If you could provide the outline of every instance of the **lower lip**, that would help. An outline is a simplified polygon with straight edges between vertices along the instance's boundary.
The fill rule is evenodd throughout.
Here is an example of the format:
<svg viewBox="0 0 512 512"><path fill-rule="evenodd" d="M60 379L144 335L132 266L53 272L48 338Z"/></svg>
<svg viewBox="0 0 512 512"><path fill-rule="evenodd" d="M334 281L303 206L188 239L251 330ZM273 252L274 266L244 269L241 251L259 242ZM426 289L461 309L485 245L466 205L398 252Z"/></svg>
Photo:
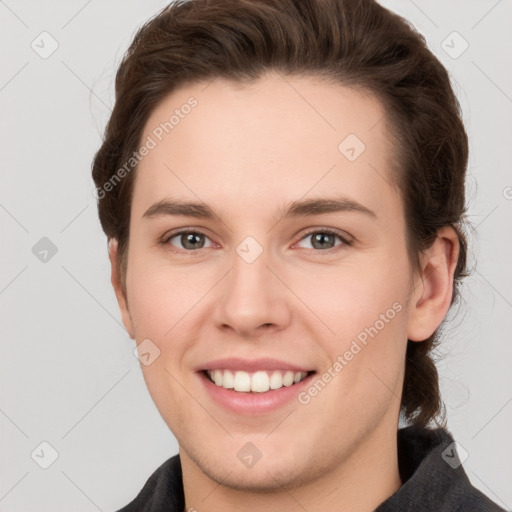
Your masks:
<svg viewBox="0 0 512 512"><path fill-rule="evenodd" d="M198 372L198 375L210 396L215 402L232 412L239 414L252 415L258 415L272 412L278 409L294 399L304 388L308 386L314 373L310 374L303 380L288 387L284 386L275 390L270 390L264 393L250 392L239 392L219 386L214 383L202 372Z"/></svg>

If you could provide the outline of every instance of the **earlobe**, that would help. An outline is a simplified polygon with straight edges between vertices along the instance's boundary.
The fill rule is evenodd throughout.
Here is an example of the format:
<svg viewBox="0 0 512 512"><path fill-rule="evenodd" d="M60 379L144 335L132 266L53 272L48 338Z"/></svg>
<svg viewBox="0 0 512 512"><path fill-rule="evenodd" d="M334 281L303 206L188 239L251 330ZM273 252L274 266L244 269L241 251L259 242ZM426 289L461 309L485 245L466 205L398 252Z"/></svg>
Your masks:
<svg viewBox="0 0 512 512"><path fill-rule="evenodd" d="M111 282L114 289L117 300L120 310L123 324L131 339L135 339L133 326L127 303L125 292L123 288L119 269L118 252L118 243L116 238L110 238L108 244L109 259L111 264Z"/></svg>
<svg viewBox="0 0 512 512"><path fill-rule="evenodd" d="M459 255L459 242L457 234L452 227L444 227L438 231L437 238L429 249L421 257L421 271L411 293L409 326L408 331L408 339L415 341L422 341L428 339L444 320L450 306L453 294L453 279Z"/></svg>

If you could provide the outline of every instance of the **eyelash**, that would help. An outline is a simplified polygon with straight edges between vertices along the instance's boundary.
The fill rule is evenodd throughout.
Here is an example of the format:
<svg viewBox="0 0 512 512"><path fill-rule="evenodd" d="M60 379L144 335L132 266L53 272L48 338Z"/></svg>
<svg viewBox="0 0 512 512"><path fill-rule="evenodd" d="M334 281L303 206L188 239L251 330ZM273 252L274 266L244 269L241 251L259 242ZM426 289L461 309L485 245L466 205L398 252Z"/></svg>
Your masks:
<svg viewBox="0 0 512 512"><path fill-rule="evenodd" d="M305 233L299 240L299 242L311 235L319 233L326 234L338 237L341 241L343 243L325 250L312 248L306 250L314 252L318 254L331 254L340 250L346 246L350 246L354 243L339 232L330 228L315 228ZM209 238L206 234L199 230L187 228L172 232L164 236L160 243L161 245L172 247L169 243L171 239L181 234L190 234L190 233L203 235L207 238ZM179 253L189 253L192 255L205 248L186 250L188 249L181 249L171 248L172 252Z"/></svg>

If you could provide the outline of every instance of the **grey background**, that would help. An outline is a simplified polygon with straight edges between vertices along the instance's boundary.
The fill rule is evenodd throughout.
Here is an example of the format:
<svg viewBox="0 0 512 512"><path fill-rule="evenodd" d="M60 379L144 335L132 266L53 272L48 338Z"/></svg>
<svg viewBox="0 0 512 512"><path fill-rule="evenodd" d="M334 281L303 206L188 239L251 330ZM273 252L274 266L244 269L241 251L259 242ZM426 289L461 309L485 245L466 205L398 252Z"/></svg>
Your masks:
<svg viewBox="0 0 512 512"><path fill-rule="evenodd" d="M108 0L34 2L9 0L0 2L1 73L0 77L2 185L0 192L1 249L0 284L1 357L0 362L1 396L0 419L1 436L0 511L113 511L132 499L156 467L177 451L177 444L150 399L130 340L122 327L110 281L106 242L97 218L90 166L113 102L113 74L136 28L166 4L159 0L134 1ZM510 341L512 296L510 221L512 207L511 144L512 81L510 64L512 1L466 1L387 0L382 3L408 18L425 36L430 47L450 70L462 105L471 143L468 189L470 219L477 228L472 240L471 260L475 265L474 275L465 281L463 306L449 314L454 320L445 331L444 358L439 366L450 431L469 454L464 466L473 484L506 509L512 508L512 382ZM34 40L40 52L51 49L52 40L38 35L46 30L59 45L53 54L44 59L30 46ZM36 464L50 461L51 449L39 446L45 440L59 453L56 461L46 470ZM461 51L463 41L451 32L456 31L470 44L457 59L450 56ZM47 237L58 251L51 248L42 238ZM46 262L40 261L46 248Z"/></svg>

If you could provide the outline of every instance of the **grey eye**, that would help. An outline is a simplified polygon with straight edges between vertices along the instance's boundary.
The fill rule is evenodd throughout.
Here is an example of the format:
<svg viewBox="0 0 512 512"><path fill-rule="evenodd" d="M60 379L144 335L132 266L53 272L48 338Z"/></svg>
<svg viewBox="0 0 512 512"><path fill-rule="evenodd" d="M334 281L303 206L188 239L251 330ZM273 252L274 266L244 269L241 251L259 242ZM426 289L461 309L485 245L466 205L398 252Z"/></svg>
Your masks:
<svg viewBox="0 0 512 512"><path fill-rule="evenodd" d="M201 249L205 247L205 240L210 240L205 235L199 232L191 231L186 231L174 235L168 239L168 243L174 245L171 241L175 239L178 239L181 245L180 249L190 250L194 250Z"/></svg>
<svg viewBox="0 0 512 512"><path fill-rule="evenodd" d="M336 237L343 243L345 242L338 234L333 232L323 230L319 230L307 234L302 240L306 240L310 239L311 241L309 248L320 250L324 250L333 248L336 246L341 244L336 244Z"/></svg>

